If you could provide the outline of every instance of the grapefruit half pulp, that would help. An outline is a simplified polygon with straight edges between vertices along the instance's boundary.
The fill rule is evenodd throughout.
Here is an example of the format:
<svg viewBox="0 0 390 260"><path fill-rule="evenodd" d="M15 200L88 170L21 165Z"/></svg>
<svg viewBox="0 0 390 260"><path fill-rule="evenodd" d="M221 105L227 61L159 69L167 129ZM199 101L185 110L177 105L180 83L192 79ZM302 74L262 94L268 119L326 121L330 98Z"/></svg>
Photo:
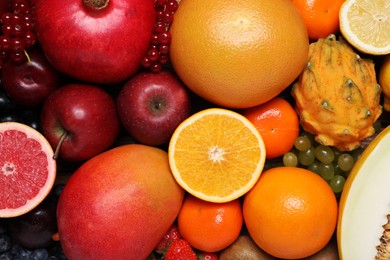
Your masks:
<svg viewBox="0 0 390 260"><path fill-rule="evenodd" d="M53 149L43 135L33 128L23 124L14 122L5 122L0 124L0 218L7 218L19 216L31 210L44 200L53 187L56 175L56 163L53 157Z"/></svg>

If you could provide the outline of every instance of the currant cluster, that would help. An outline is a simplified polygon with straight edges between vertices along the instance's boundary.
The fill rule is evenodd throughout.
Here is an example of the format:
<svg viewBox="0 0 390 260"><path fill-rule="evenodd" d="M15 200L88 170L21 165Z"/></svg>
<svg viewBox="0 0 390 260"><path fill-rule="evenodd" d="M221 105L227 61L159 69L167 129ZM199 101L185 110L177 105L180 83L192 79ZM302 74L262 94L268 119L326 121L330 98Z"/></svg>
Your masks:
<svg viewBox="0 0 390 260"><path fill-rule="evenodd" d="M146 55L142 60L142 64L145 68L149 68L152 72L157 72L161 71L163 65L168 63L169 59L169 52L171 39L171 35L169 31L169 28L173 21L173 16L178 7L178 3L177 0L156 0L155 5L156 17L156 21L154 25L153 33L151 39L151 43L148 51Z"/></svg>
<svg viewBox="0 0 390 260"><path fill-rule="evenodd" d="M2 14L0 20L1 27L0 40L0 67L6 62L12 62L16 64L21 64L27 60L26 50L35 44L37 40L36 34L34 33L33 26L32 8L27 0L12 0L11 2L10 11Z"/></svg>

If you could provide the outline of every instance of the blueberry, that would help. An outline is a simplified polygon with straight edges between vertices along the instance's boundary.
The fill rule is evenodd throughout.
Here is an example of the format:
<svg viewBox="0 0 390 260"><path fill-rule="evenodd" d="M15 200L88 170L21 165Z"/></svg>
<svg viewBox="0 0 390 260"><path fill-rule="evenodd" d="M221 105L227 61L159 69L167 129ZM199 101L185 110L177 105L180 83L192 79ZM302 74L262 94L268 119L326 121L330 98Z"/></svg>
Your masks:
<svg viewBox="0 0 390 260"><path fill-rule="evenodd" d="M0 234L0 253L2 253L6 252L10 250L12 246L11 238L6 234L2 234L1 236Z"/></svg>
<svg viewBox="0 0 390 260"><path fill-rule="evenodd" d="M6 251L8 252L0 253L0 259L3 260L12 260L14 259L12 253L10 251Z"/></svg>
<svg viewBox="0 0 390 260"><path fill-rule="evenodd" d="M17 260L22 260L31 259L31 256L33 251L15 244L12 248L11 251L13 255L14 258L12 259Z"/></svg>
<svg viewBox="0 0 390 260"><path fill-rule="evenodd" d="M40 248L42 249L37 249L33 251L31 258L33 260L45 260L49 259L49 255L48 251L44 248Z"/></svg>

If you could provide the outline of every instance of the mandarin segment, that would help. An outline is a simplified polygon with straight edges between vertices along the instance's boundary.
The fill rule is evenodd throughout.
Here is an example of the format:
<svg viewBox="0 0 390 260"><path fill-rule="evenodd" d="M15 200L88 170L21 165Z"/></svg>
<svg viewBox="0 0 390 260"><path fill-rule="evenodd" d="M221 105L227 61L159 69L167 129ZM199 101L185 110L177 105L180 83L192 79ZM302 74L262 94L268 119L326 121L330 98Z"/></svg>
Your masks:
<svg viewBox="0 0 390 260"><path fill-rule="evenodd" d="M265 160L265 150L264 143L261 136L253 125L243 116L235 112L225 109L214 108L204 110L193 115L186 120L177 128L172 137L169 146L169 152L170 164L173 174L180 185L190 193L196 196L206 200L217 202L229 201L239 197L249 190L254 184L258 178L263 168Z"/></svg>

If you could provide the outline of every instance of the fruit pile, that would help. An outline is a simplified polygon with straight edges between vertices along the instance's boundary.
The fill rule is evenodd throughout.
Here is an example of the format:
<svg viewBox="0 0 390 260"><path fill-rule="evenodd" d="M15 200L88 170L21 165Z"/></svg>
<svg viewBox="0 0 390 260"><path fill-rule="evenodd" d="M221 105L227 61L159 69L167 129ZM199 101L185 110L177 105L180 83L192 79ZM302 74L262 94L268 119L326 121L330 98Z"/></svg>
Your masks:
<svg viewBox="0 0 390 260"><path fill-rule="evenodd" d="M1 0L0 5L0 225L0 259L178 259L363 259L381 259L388 255L388 200L389 196L387 166L390 155L387 148L390 144L390 38L389 34L390 8L384 1L344 0L330 2L325 0L244 0L235 2L219 0L101 0L97 1Z"/></svg>

